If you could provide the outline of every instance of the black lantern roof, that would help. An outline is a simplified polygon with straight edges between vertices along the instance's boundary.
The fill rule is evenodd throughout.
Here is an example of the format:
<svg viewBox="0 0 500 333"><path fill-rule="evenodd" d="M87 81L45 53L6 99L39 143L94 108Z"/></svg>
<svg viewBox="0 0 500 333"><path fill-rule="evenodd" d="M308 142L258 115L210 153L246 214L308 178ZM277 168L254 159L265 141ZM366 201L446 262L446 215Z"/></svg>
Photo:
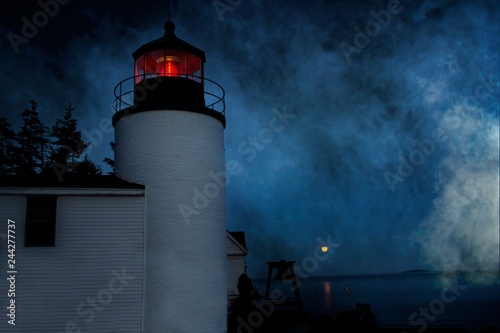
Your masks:
<svg viewBox="0 0 500 333"><path fill-rule="evenodd" d="M171 21L167 21L164 26L165 30L165 35L157 39L143 45L132 54L133 58L136 59L142 55L147 52L158 50L169 50L186 51L200 58L202 63L206 63L205 52L182 40L176 37L174 32L175 28L175 24Z"/></svg>

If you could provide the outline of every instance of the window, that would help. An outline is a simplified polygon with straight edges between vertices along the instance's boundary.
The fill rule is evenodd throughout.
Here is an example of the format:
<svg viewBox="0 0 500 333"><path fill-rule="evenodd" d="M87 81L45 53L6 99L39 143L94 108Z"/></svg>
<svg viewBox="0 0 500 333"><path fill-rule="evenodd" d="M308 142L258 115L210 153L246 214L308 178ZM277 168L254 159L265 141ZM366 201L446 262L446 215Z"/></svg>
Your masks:
<svg viewBox="0 0 500 333"><path fill-rule="evenodd" d="M27 197L27 207L25 229L25 246L30 247L55 246L55 235L56 213L57 197L53 196L46 196L42 197Z"/></svg>

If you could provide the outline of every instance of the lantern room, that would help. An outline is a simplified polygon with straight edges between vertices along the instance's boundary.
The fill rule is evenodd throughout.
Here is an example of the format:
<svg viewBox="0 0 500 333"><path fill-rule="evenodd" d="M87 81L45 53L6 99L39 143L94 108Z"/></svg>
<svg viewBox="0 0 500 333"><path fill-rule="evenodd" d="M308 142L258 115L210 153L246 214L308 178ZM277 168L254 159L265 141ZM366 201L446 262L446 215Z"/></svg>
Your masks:
<svg viewBox="0 0 500 333"><path fill-rule="evenodd" d="M174 32L175 24L169 21L164 24L165 33L162 37L145 44L132 53L134 61L134 75L118 83L114 92L115 96L114 107L117 112L113 118L114 124L121 118L134 113L157 110L181 110L201 113L209 115L219 119L225 127L225 91L218 83L204 77L205 52L178 38Z"/></svg>
<svg viewBox="0 0 500 333"><path fill-rule="evenodd" d="M169 21L165 25L165 35L160 38L142 46L133 53L135 67L135 82L136 84L145 79L156 77L184 77L203 84L203 66L206 60L204 52L176 37L174 32L175 28L175 24Z"/></svg>

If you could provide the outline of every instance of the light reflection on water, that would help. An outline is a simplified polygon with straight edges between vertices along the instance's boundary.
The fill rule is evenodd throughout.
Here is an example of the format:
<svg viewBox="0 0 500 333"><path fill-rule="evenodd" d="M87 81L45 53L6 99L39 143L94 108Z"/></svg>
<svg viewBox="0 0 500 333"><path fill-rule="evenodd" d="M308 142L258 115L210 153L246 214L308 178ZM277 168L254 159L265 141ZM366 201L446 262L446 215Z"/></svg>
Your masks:
<svg viewBox="0 0 500 333"><path fill-rule="evenodd" d="M441 299L443 290L454 278L442 273L414 273L362 276L349 276L318 278L311 278L300 281L300 292L304 305L305 310L314 314L327 313L334 315L342 311L353 308L357 303L368 303L377 317L379 325L409 325L409 318L412 313L418 312L420 308L428 307L431 301ZM488 325L495 325L500 327L500 291L498 278L494 278L493 282L488 284L472 282L463 275L459 275L455 282L466 287L454 301L446 304L444 310L431 324L435 326L448 325L458 325L470 328L484 327ZM261 294L265 291L265 280L257 280L253 282L259 287ZM345 292L348 285L351 292L349 295Z"/></svg>
<svg viewBox="0 0 500 333"><path fill-rule="evenodd" d="M325 281L323 282L324 290L324 294L325 298L324 299L324 303L326 308L330 308L331 306L331 282L329 281Z"/></svg>

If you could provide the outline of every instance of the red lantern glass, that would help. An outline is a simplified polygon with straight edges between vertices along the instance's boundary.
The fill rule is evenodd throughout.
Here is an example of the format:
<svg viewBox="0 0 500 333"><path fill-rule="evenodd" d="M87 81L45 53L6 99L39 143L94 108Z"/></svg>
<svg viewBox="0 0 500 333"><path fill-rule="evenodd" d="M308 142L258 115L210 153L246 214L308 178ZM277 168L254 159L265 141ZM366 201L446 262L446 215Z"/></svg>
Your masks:
<svg viewBox="0 0 500 333"><path fill-rule="evenodd" d="M136 77L135 82L136 84L147 78L163 76L172 77L185 77L201 83L203 74L202 67L202 63L200 58L186 51L170 50L156 50L154 51L146 52L135 60L135 73Z"/></svg>

